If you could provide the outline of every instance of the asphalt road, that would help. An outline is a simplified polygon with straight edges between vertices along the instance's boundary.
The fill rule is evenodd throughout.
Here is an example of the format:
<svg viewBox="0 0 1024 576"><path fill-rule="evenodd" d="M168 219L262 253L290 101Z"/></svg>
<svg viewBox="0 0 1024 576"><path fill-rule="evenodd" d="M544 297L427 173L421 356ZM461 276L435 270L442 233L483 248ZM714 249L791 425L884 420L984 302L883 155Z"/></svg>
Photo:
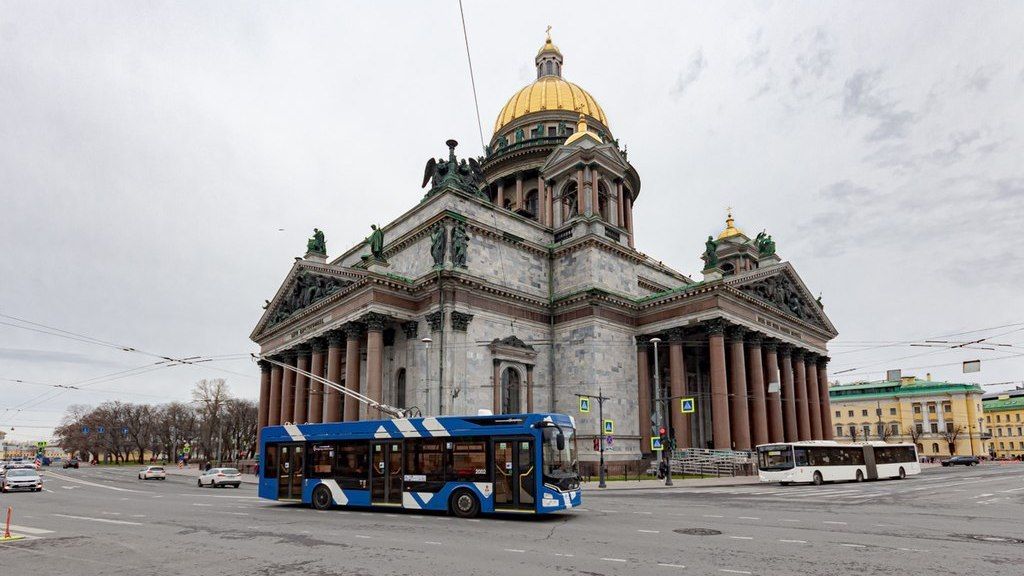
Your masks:
<svg viewBox="0 0 1024 576"><path fill-rule="evenodd" d="M582 509L545 517L503 517L468 520L418 513L340 510L325 512L259 500L251 484L238 489L197 489L192 478L174 476L165 481L138 481L134 469L45 470L45 492L0 495L0 506L13 506L15 531L28 539L0 545L0 572L7 574L139 575L150 574L326 575L331 574L578 574L941 575L1024 575L1024 464L988 465L973 468L933 469L903 481L784 487L769 485L586 492Z"/></svg>

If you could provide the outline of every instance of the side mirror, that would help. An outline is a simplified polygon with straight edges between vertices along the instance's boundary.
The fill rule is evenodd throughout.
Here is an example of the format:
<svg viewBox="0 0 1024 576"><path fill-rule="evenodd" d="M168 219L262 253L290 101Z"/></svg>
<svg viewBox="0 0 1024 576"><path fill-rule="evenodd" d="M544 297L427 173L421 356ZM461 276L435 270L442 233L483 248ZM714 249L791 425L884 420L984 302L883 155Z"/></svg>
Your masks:
<svg viewBox="0 0 1024 576"><path fill-rule="evenodd" d="M563 432L559 431L556 437L556 447L559 451L563 451L565 448L565 438Z"/></svg>

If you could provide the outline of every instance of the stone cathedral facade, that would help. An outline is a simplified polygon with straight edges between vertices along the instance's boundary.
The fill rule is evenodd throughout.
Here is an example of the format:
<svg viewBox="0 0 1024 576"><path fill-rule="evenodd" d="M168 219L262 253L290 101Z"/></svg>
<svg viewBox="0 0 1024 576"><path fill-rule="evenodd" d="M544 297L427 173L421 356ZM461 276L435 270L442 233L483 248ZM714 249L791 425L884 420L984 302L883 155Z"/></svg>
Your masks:
<svg viewBox="0 0 1024 576"><path fill-rule="evenodd" d="M484 158L459 160L452 140L446 157L429 160L425 171L423 200L346 251L328 259L323 235L317 230L303 259L298 257L251 334L262 354L311 372L384 403L433 415L551 411L576 415L582 460L596 459L589 438L598 435L598 411L578 415L577 394L605 395L605 418L614 421L614 441L605 454L610 459L635 460L651 453L651 438L663 420L677 446L745 450L761 442L832 438L826 374L827 343L838 334L791 264L780 259L770 235L747 236L728 219L724 230L704 244L702 278L689 278L634 248L633 206L641 199L641 177L618 144L604 111L587 91L562 78L563 55L549 37L535 57L537 80L515 93L499 113ZM260 425L379 418L377 413L293 372L262 362ZM678 399L694 398L695 412L683 415Z"/></svg>

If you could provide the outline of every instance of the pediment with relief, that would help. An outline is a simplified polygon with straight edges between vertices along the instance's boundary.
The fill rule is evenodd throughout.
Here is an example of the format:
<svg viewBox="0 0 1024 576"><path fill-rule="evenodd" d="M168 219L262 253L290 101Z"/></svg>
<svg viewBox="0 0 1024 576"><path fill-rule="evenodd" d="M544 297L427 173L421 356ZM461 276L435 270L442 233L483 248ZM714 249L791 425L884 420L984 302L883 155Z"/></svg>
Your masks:
<svg viewBox="0 0 1024 576"><path fill-rule="evenodd" d="M315 272L300 268L292 276L275 298L273 302L268 304L268 309L261 324L264 329L272 327L291 318L306 308L352 285L353 281Z"/></svg>
<svg viewBox="0 0 1024 576"><path fill-rule="evenodd" d="M783 312L789 314L832 333L836 333L835 328L824 314L820 302L813 298L802 282L791 276L792 272L788 265L784 265L784 269L779 273L747 283L735 284L734 287L745 294L766 303Z"/></svg>

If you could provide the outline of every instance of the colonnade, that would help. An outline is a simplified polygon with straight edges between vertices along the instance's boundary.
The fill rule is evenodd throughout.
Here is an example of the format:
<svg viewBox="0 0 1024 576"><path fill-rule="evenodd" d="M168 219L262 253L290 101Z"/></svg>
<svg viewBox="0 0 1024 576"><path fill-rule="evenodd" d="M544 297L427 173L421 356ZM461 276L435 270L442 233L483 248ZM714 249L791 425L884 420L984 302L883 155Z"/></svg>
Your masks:
<svg viewBox="0 0 1024 576"><path fill-rule="evenodd" d="M834 438L828 392L827 371L828 358L737 325L730 325L719 319L703 324L703 333L677 328L662 333L637 336L639 418L643 452L649 451L652 432L660 423L652 425L651 370L652 338L656 336L667 343L668 375L665 391L670 399L668 424L677 448L696 447L691 433L690 414L681 413L678 398L690 396L697 397L698 410L711 410L711 445L717 450L749 450L758 444ZM695 390L687 390L684 345L706 346L710 397L703 397ZM769 383L778 383L777 391L769 392ZM660 344L659 361L666 346Z"/></svg>
<svg viewBox="0 0 1024 576"><path fill-rule="evenodd" d="M321 377L355 392L361 393L378 402L383 402L383 331L389 318L383 314L370 313L333 331L275 356L274 360ZM341 392L296 372L261 360L261 389L258 420L260 428L287 423L321 423L359 420L360 403L351 399L346 400ZM360 349L365 345L367 353L366 390L360 390ZM366 419L380 418L379 410L367 409Z"/></svg>

